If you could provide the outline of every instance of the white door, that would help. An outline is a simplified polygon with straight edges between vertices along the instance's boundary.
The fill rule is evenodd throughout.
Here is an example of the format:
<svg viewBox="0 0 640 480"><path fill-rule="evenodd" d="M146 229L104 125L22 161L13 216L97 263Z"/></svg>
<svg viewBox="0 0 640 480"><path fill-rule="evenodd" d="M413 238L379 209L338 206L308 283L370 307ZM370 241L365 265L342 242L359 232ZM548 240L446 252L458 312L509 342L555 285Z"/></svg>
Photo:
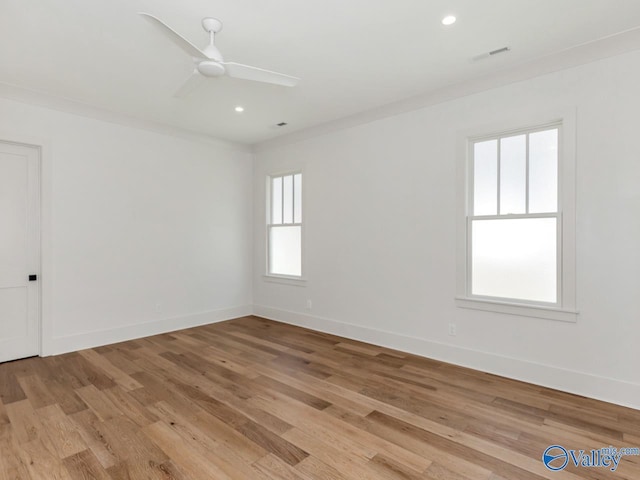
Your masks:
<svg viewBox="0 0 640 480"><path fill-rule="evenodd" d="M39 268L40 258L39 225L40 157L38 148L0 142L0 362L27 357L39 354L40 331L39 312Z"/></svg>

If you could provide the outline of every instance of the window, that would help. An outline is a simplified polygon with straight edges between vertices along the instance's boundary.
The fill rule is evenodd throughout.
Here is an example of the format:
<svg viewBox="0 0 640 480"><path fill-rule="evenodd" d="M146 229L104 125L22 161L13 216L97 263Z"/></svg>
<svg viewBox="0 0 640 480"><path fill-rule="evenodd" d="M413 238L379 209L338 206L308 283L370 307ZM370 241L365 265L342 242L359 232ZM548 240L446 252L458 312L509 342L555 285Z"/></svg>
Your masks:
<svg viewBox="0 0 640 480"><path fill-rule="evenodd" d="M267 223L267 241L268 245L267 266L267 274L272 275L290 277L302 277L302 174L297 172L278 176L272 176L268 178L269 203Z"/></svg>
<svg viewBox="0 0 640 480"><path fill-rule="evenodd" d="M464 223L464 283L458 294L458 306L574 321L574 274L568 270L573 269L573 203L570 198L562 199L561 192L571 192L572 188L561 188L572 183L572 169L564 166L563 123L559 122L523 130L467 139L468 151ZM545 314L536 313L534 309L545 309ZM506 310L495 305L508 305Z"/></svg>

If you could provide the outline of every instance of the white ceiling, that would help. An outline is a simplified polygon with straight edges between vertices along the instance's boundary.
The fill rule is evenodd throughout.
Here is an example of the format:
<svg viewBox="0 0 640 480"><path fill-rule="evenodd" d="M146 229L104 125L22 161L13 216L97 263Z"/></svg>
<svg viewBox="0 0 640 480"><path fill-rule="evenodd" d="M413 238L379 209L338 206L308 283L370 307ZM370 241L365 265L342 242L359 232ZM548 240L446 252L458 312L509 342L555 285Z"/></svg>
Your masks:
<svg viewBox="0 0 640 480"><path fill-rule="evenodd" d="M0 0L0 81L142 119L150 120L232 141L252 144L469 80L584 43L640 26L640 0L631 0L143 0ZM189 57L136 14L140 10L156 15L198 46L204 46L208 39L200 24L201 17L214 16L222 20L225 28L215 39L226 60L253 65L303 78L298 87L288 88L225 78L210 80L186 98L173 98L173 94L194 68ZM511 52L480 61L471 60L475 56L509 45ZM441 26L440 19L451 12L459 18L452 27ZM233 111L236 104L246 107L242 115ZM290 124L284 128L274 127L281 120Z"/></svg>

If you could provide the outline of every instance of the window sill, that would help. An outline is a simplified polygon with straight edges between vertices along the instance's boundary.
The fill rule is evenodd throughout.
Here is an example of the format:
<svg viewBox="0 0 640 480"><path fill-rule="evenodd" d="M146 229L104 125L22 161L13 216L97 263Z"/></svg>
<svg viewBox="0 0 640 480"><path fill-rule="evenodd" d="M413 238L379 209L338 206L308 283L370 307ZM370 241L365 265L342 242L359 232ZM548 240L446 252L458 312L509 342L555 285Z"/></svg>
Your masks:
<svg viewBox="0 0 640 480"><path fill-rule="evenodd" d="M574 310L534 305L526 305L515 303L506 302L481 299L474 299L463 297L455 297L456 306L460 308L472 309L500 313L553 320L576 323L579 312Z"/></svg>
<svg viewBox="0 0 640 480"><path fill-rule="evenodd" d="M293 286L306 287L307 283L307 279L302 277L293 277L287 276L275 275L263 274L263 281L272 283L276 283Z"/></svg>

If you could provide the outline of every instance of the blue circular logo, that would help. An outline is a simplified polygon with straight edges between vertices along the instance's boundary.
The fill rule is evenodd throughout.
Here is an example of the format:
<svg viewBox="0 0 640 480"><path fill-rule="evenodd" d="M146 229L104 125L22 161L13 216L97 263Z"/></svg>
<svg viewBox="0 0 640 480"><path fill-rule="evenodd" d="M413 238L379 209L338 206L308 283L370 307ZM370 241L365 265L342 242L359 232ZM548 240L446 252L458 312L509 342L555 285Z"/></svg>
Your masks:
<svg viewBox="0 0 640 480"><path fill-rule="evenodd" d="M548 470L557 471L563 470L567 466L569 459L569 455L567 451L564 447L557 445L552 445L547 448L544 452L542 456L542 460Z"/></svg>

